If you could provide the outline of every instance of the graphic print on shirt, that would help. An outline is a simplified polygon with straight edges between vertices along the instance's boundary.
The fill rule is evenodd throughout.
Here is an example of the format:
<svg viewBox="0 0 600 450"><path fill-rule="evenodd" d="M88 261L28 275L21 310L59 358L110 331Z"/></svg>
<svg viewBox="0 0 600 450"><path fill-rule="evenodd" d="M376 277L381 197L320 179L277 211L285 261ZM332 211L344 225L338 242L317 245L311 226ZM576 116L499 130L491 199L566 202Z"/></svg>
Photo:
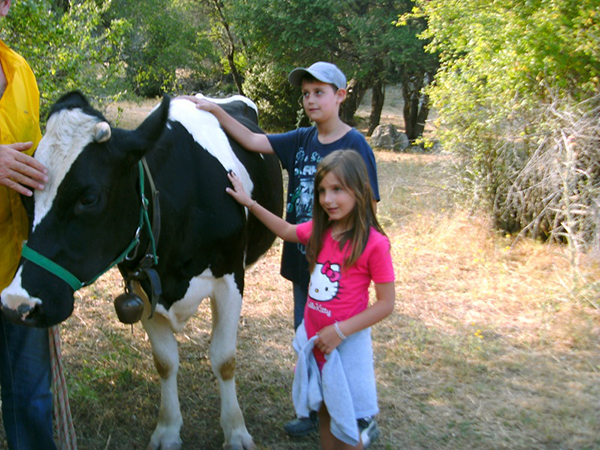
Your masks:
<svg viewBox="0 0 600 450"><path fill-rule="evenodd" d="M297 224L303 223L309 221L312 217L314 193L314 179L318 164L322 158L320 154L316 152L311 153L309 156L301 146L296 154L294 165L294 177L298 180L298 184L294 192L289 192L288 207L288 212L294 212ZM306 253L305 245L297 244L300 251L304 254Z"/></svg>
<svg viewBox="0 0 600 450"><path fill-rule="evenodd" d="M333 300L337 295L339 288L339 283L341 276L339 264L330 264L330 262L326 262L323 264L317 263L311 275L308 294L310 298L316 301L323 302L327 302Z"/></svg>

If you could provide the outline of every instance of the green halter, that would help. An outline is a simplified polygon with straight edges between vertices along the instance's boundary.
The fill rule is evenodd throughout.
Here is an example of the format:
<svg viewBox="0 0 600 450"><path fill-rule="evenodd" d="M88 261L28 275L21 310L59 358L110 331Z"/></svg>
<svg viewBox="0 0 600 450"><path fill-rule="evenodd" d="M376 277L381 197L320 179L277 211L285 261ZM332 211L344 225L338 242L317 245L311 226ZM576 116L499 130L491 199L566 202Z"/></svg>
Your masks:
<svg viewBox="0 0 600 450"><path fill-rule="evenodd" d="M22 250L22 257L45 269L64 281L75 291L76 291L95 282L96 280L110 269L124 260L131 251L139 245L140 241L139 237L145 225L148 230L148 234L150 239L154 264L157 264L158 260L156 253L156 244L151 225L148 213L148 202L144 192L144 168L141 161L138 164L139 169L140 189L141 205L139 222L136 232L132 241L126 249L104 270L90 280L85 282L81 281L69 271L25 244Z"/></svg>

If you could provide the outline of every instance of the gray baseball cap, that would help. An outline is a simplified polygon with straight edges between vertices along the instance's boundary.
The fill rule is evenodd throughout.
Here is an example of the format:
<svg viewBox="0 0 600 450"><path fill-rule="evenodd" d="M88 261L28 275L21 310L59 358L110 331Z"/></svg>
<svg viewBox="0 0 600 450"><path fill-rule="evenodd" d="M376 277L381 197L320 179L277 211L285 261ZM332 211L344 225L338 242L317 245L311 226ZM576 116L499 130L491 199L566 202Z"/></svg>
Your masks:
<svg viewBox="0 0 600 450"><path fill-rule="evenodd" d="M302 80L305 74L309 74L319 81L335 85L339 89L345 89L347 81L345 76L341 70L334 64L326 62L316 62L308 68L297 68L291 71L288 77L290 83L295 86L302 86Z"/></svg>

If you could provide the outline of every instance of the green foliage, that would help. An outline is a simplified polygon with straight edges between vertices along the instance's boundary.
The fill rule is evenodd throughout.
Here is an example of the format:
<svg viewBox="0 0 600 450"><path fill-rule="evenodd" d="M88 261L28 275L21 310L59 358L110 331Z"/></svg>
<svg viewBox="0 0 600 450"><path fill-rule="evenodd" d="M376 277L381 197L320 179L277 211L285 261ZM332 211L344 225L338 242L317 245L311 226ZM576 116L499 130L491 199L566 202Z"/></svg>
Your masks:
<svg viewBox="0 0 600 450"><path fill-rule="evenodd" d="M302 108L298 103L299 89L288 85L287 74L297 66L307 66L318 60L328 60L336 63L344 69L339 47L342 38L339 28L339 19L335 14L340 9L338 3L331 0L316 2L308 0L294 0L287 2L273 2L269 0L258 0L250 2L234 0L230 3L230 13L236 33L245 44L244 51L248 65L244 85L244 92L256 101L259 106L261 125L271 130L288 130L294 128L297 120L297 111Z"/></svg>
<svg viewBox="0 0 600 450"><path fill-rule="evenodd" d="M204 34L202 28L205 24L194 2L189 1L149 0L142 3L132 0L113 0L107 16L128 22L132 25L128 30L122 51L122 58L126 64L126 79L137 95L148 97L158 96L165 92L171 92L183 89L188 91L196 90L203 85L199 81L209 71L216 60L212 46Z"/></svg>
<svg viewBox="0 0 600 450"><path fill-rule="evenodd" d="M98 98L116 97L119 91L113 81L123 70L122 64L117 58L122 36L127 25L125 21L117 20L102 25L102 17L105 7L100 7L92 0L73 2L67 12L52 10L52 2L45 0L21 0L13 3L8 15L1 24L1 35L3 40L26 58L37 78L41 97L41 116L45 117L51 103L68 90L79 89Z"/></svg>
<svg viewBox="0 0 600 450"><path fill-rule="evenodd" d="M494 213L499 225L509 230L520 229L543 208L543 198L530 199L528 211L514 210L509 195L511 188L540 148L549 149L548 138L557 132L552 117L560 116L560 110L584 101L597 93L600 86L600 52L598 44L600 36L600 16L596 1L546 0L527 1L467 0L444 1L440 0L419 0L416 15L428 19L428 29L422 36L431 40L429 50L439 52L442 66L429 92L438 114L444 146L461 156L460 174L472 200L484 202ZM559 146L554 146L558 156L561 152ZM549 108L555 112L547 115Z"/></svg>
<svg viewBox="0 0 600 450"><path fill-rule="evenodd" d="M272 132L284 132L294 128L299 114L302 118L303 112L299 89L290 85L287 79L287 71L282 71L276 63L254 64L247 73L244 85L245 94L254 100L259 110L259 122L262 127Z"/></svg>
<svg viewBox="0 0 600 450"><path fill-rule="evenodd" d="M412 95L419 99L425 74L433 70L431 63L436 57L423 56L423 42L415 38L424 26L415 22L406 27L396 27L393 23L398 14L410 10L414 2L407 0L350 0L334 1L290 0L285 2L233 0L148 0L144 2L133 0L22 0L14 3L8 18L2 21L2 35L6 42L27 58L39 79L43 113L58 96L71 89L79 89L98 100L111 100L132 92L139 96L154 97L166 92L206 91L216 88L232 94L231 82L260 104L262 125L273 130L291 129L302 120L298 89L288 85L287 74L296 66L307 66L318 60L334 61L345 72L353 87L342 112L349 122L367 88L401 81L411 88Z"/></svg>
<svg viewBox="0 0 600 450"><path fill-rule="evenodd" d="M378 83L394 83L410 79L414 75L422 81L426 71L435 72L437 58L432 55L425 55L423 48L424 43L415 36L424 29L424 25L400 28L393 25L398 14L411 10L414 2L406 0L325 0L318 2L311 0L292 0L284 2L231 0L227 2L229 15L239 38L245 45L244 49L247 65L244 92L254 97L264 107L263 124L279 129L290 129L297 123L298 99L298 90L288 86L286 79L288 72L298 66L307 66L319 60L333 61L343 70L354 87L349 95L361 97L366 89ZM358 104L349 98L346 107L352 109L345 115L350 120ZM415 87L416 94L420 95L420 85Z"/></svg>
<svg viewBox="0 0 600 450"><path fill-rule="evenodd" d="M275 2L268 0L255 0L251 2L240 0L235 0L231 2L234 8L233 15L236 25L236 31L246 43L246 52L251 55L260 55L278 61L283 61L292 67L294 61L303 61L305 65L310 61L322 59L332 60L336 55L342 36L339 26L340 22L339 11L344 8L339 1L325 0L317 2L310 0L295 0L284 2Z"/></svg>

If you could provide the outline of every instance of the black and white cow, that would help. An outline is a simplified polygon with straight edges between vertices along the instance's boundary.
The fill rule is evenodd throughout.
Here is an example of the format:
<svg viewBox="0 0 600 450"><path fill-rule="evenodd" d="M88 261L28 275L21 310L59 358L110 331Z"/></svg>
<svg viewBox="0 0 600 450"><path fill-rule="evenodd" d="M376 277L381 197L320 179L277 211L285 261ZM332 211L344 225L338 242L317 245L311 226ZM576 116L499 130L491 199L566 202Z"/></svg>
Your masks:
<svg viewBox="0 0 600 450"><path fill-rule="evenodd" d="M144 277L132 281L133 289L143 300L145 306L142 321L151 342L155 364L161 380L162 394L158 423L147 448L164 450L181 448L180 431L182 422L177 391L178 352L174 332L180 331L204 298L210 298L212 311L211 364L221 389L221 420L226 448L241 449L255 448L236 398L235 381L237 327L241 309L245 267L258 259L272 244L274 236L225 192L228 171L234 170L258 202L278 214L282 214L282 179L278 161L273 157L247 152L227 137L212 114L199 110L188 100L165 98L136 130L131 131L110 127L101 114L94 110L80 93L74 91L60 99L51 111L46 131L35 157L49 168L50 178L45 190L35 192L32 228L26 247L67 271L83 285L93 281L126 253L129 257L118 264L123 275L134 272L152 241L152 235L146 231L136 233L142 223L141 190L150 197L151 187L146 175L142 190L139 160L144 156L158 193L159 203L148 200L148 222L154 223L154 209L160 209L161 223L153 269L161 281L162 293L152 314L148 293L156 286ZM13 281L1 294L3 312L28 325L44 327L64 321L73 311L74 291L80 286L66 281L34 258L25 255ZM238 96L221 102L224 109L250 128L258 131L256 107L249 99ZM137 233L139 237L139 249L131 247Z"/></svg>

